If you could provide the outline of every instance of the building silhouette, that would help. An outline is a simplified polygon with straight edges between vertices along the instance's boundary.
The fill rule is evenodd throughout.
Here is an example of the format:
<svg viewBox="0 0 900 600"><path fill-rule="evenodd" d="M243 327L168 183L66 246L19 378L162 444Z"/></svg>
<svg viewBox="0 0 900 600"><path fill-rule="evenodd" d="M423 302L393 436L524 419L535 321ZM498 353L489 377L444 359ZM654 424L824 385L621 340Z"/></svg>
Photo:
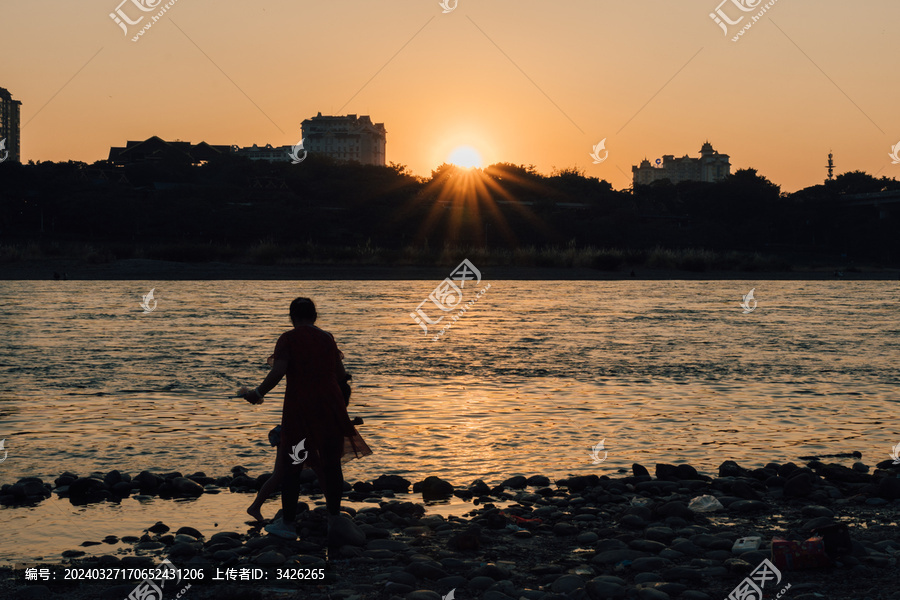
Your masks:
<svg viewBox="0 0 900 600"><path fill-rule="evenodd" d="M359 116L352 114L344 116L323 116L320 111L317 116L302 122L302 135L304 142L304 148L309 154L324 155L339 161L355 161L365 164L385 166L386 131L383 123L373 123L370 117L366 115Z"/></svg>
<svg viewBox="0 0 900 600"><path fill-rule="evenodd" d="M154 136L144 141L128 141L125 147L111 147L108 160L111 164L122 165L141 163L159 163L190 165L198 165L219 156L226 155L232 153L232 147L227 145L210 145L204 142L193 144L189 142L177 141L168 142Z"/></svg>
<svg viewBox="0 0 900 600"><path fill-rule="evenodd" d="M695 181L712 183L723 179L730 175L729 155L718 153L707 140L701 148L700 158L692 158L687 155L681 158L676 158L672 155L663 155L660 166L654 166L645 158L639 166L633 166L633 186L648 185L656 181L668 179L673 185L686 181Z"/></svg>
<svg viewBox="0 0 900 600"><path fill-rule="evenodd" d="M16 162L21 162L20 149L20 110L21 102L13 99L9 91L4 88L0 87L0 140L5 140L5 152L8 152L7 159ZM5 154L1 150L0 155Z"/></svg>
<svg viewBox="0 0 900 600"><path fill-rule="evenodd" d="M238 156L249 158L251 160L263 160L271 162L281 162L292 161L291 154L293 150L293 146L287 146L273 147L270 143L263 146L254 145L250 147L234 147L233 152Z"/></svg>

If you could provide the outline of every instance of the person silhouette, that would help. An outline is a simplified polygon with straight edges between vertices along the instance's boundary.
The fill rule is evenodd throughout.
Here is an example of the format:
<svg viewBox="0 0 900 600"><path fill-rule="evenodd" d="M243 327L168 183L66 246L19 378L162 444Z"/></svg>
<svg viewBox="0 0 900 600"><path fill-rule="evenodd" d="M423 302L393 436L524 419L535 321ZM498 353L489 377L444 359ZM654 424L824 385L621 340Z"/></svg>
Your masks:
<svg viewBox="0 0 900 600"><path fill-rule="evenodd" d="M346 381L346 371L343 364L343 356L331 334L315 326L317 315L315 304L310 298L298 297L291 303L289 313L294 328L282 334L276 343L271 371L257 388L240 390L242 397L252 404L261 404L266 396L286 375L287 381L284 396L280 437L275 472L283 478L281 517L264 528L271 534L288 539L297 538L295 522L300 487L299 474L307 465L314 471L324 492L329 519L328 524L329 540L340 525L340 510L343 487L342 462L370 455L372 451L355 429L348 415L340 383Z"/></svg>

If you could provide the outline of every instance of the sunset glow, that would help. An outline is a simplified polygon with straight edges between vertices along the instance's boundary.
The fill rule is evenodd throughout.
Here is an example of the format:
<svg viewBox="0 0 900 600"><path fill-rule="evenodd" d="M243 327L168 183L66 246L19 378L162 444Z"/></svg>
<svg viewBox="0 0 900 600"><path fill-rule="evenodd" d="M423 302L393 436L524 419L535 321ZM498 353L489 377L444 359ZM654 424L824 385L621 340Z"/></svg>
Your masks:
<svg viewBox="0 0 900 600"><path fill-rule="evenodd" d="M482 158L479 152L471 146L460 146L453 150L448 158L448 162L457 166L468 168L483 168L483 163Z"/></svg>

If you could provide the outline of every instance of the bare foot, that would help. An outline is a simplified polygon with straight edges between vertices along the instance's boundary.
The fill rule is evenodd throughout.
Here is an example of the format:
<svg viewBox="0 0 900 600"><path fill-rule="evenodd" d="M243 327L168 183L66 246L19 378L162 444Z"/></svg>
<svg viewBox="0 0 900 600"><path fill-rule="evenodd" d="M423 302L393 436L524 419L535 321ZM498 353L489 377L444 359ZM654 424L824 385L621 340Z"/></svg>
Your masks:
<svg viewBox="0 0 900 600"><path fill-rule="evenodd" d="M265 520L259 508L255 506L251 505L246 511L247 513L257 521L261 522Z"/></svg>

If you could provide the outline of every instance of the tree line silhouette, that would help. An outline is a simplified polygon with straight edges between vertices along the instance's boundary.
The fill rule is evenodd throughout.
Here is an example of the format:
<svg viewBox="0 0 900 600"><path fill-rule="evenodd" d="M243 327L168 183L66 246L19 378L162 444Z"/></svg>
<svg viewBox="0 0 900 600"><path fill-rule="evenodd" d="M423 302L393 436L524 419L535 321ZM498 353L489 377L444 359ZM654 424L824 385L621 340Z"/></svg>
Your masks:
<svg viewBox="0 0 900 600"><path fill-rule="evenodd" d="M338 162L312 154L300 164L253 161L237 156L224 156L199 165L150 161L117 167L103 161L89 165L82 162L9 164L0 165L0 233L5 244L83 242L116 248L117 257L129 257L129 248L170 243L174 260L203 260L197 245L226 245L238 249L268 243L276 259L278 246L295 249L303 243L321 248L376 247L383 249L461 247L507 250L530 246L590 247L629 250L702 248L717 252L760 252L783 257L835 258L885 265L897 262L900 252L896 205L862 206L856 202L861 194L900 192L900 181L854 171L790 194L752 169L740 170L719 183L686 182L674 185L667 181L615 191L611 184L571 167L544 176L532 166L499 163L476 171L443 164L426 177L416 177L398 163L383 167ZM619 265L600 261L594 267L614 269Z"/></svg>

